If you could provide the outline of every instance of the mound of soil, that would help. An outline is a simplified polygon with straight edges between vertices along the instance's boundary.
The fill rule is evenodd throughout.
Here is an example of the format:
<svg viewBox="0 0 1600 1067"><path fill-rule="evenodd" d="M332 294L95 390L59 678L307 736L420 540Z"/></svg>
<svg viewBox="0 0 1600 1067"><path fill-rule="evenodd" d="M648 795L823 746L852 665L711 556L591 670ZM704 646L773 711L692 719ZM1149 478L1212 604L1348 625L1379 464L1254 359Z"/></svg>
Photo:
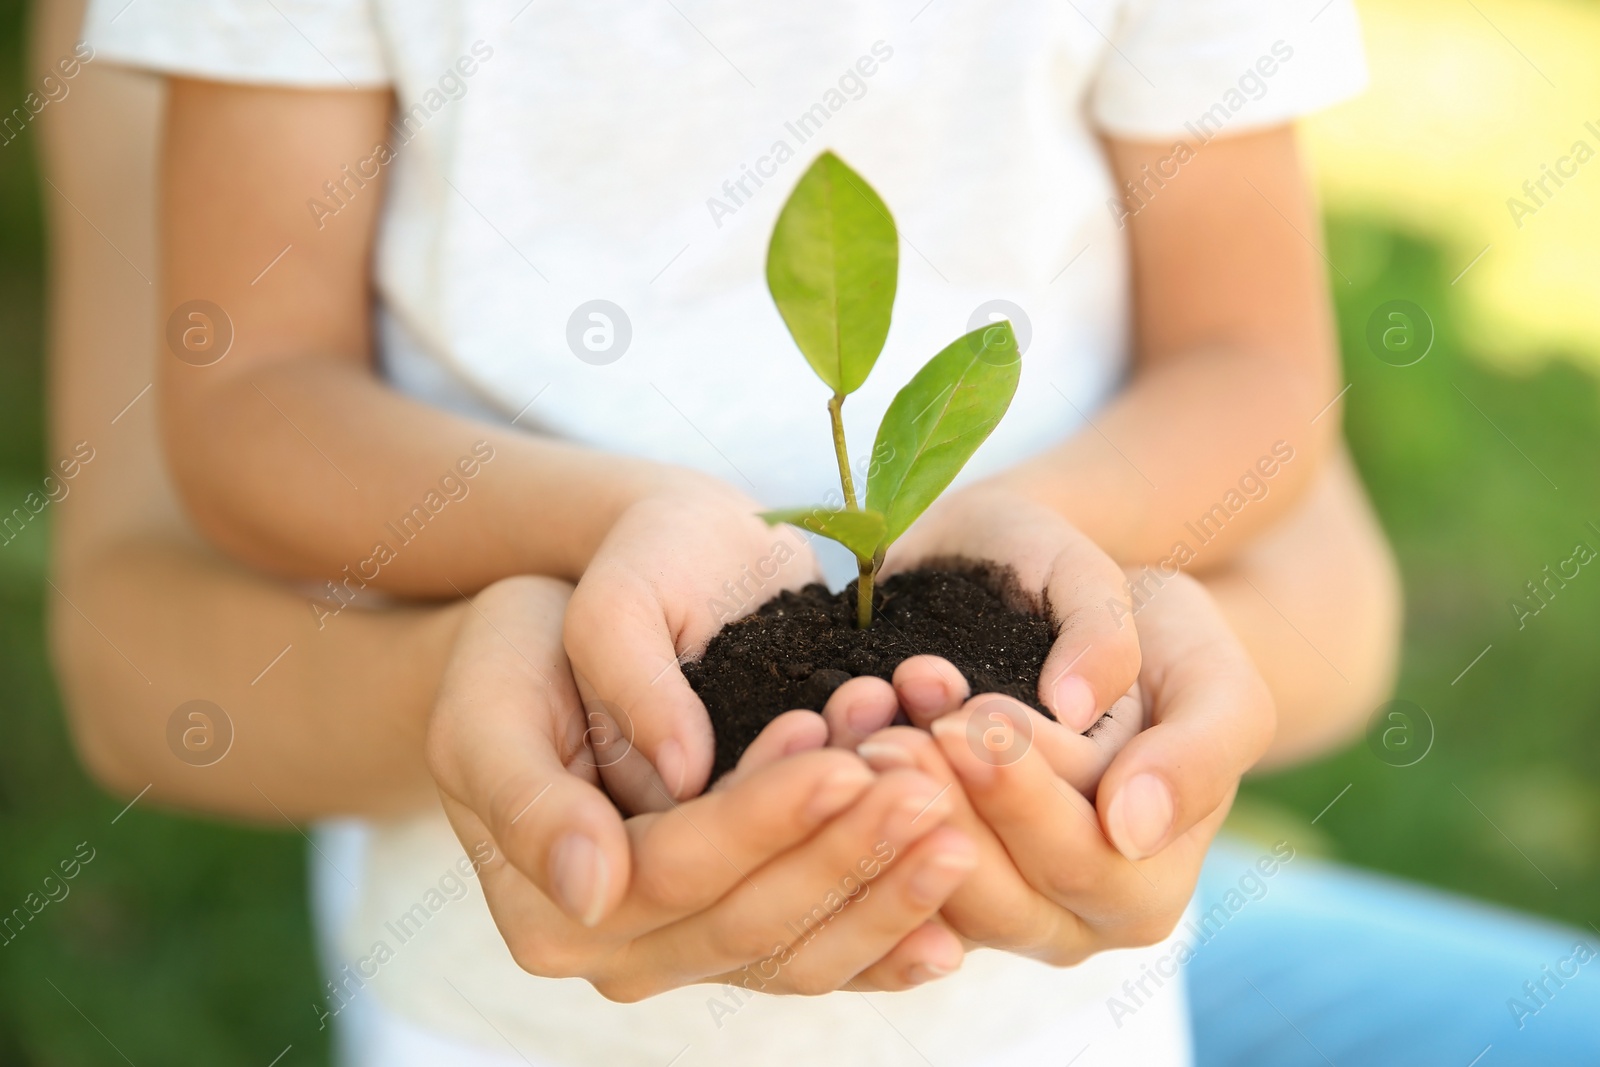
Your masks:
<svg viewBox="0 0 1600 1067"><path fill-rule="evenodd" d="M716 634L699 660L683 665L684 674L708 709L715 734L713 781L735 766L741 754L767 724L786 711L802 708L820 712L831 693L851 677L871 675L889 680L901 661L921 653L945 657L965 676L973 693L999 693L1014 697L1053 718L1037 699L1041 668L1055 636L1043 605L1020 590L1011 573L988 565L965 563L903 573L881 582L876 592L874 624L867 631L855 627L855 582L836 595L819 583L783 594Z"/></svg>

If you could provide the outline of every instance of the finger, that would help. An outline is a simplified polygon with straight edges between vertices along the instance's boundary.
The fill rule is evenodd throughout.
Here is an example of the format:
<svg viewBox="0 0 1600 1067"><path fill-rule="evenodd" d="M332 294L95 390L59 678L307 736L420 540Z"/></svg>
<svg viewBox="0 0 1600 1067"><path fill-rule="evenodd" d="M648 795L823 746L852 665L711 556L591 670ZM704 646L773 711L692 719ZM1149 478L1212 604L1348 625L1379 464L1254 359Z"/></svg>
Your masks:
<svg viewBox="0 0 1600 1067"><path fill-rule="evenodd" d="M625 829L613 804L597 787L571 773L546 750L536 745L524 747L518 767L505 766L500 787L470 806L484 818L485 825L507 861L566 912L567 916L589 927L597 924L621 902L630 875L631 861ZM500 759L511 759L518 753L508 744L496 750ZM481 773L488 782L498 771L486 768Z"/></svg>
<svg viewBox="0 0 1600 1067"><path fill-rule="evenodd" d="M963 675L943 657L919 654L901 662L893 673L893 686L900 705L912 724L926 729L933 719L959 709L970 694L969 684Z"/></svg>
<svg viewBox="0 0 1600 1067"><path fill-rule="evenodd" d="M1192 579L1169 583L1141 614L1141 634L1151 668L1142 679L1153 725L1133 738L1111 764L1100 785L1102 819L1107 835L1130 860L1153 855L1229 801L1242 775L1265 751L1274 730L1275 714L1269 690L1208 596Z"/></svg>
<svg viewBox="0 0 1600 1067"><path fill-rule="evenodd" d="M888 682L874 676L860 676L843 683L831 694L824 707L823 716L827 726L830 745L853 750L867 737L892 723L899 709L894 688Z"/></svg>
<svg viewBox="0 0 1600 1067"><path fill-rule="evenodd" d="M475 601L441 686L427 740L427 760L443 795L471 812L502 862L512 866L575 919L592 925L618 903L629 876L630 856L623 823L611 801L596 787L594 769L589 765L577 695L557 637L565 587L554 597L537 579L522 579L485 590Z"/></svg>
<svg viewBox="0 0 1600 1067"><path fill-rule="evenodd" d="M978 863L977 852L969 838L951 827L941 826L887 862L885 871L833 910L837 897L825 897L790 927L798 935L777 958L785 964L778 980L784 991L815 995L840 989L928 922ZM939 960L918 959L901 974L902 981L916 981L911 968L928 969L930 964L945 974L954 969L947 956ZM931 972L920 979L924 981L937 976ZM948 953L948 942L937 946Z"/></svg>
<svg viewBox="0 0 1600 1067"><path fill-rule="evenodd" d="M633 846L633 878L628 897L616 914L617 921L631 929L652 929L710 906L738 885L749 886L755 871L785 855L860 800L877 778L857 756L834 749L820 749L799 754L752 772L727 789L713 791L664 812L635 817L626 823Z"/></svg>
<svg viewBox="0 0 1600 1067"><path fill-rule="evenodd" d="M1062 924L1031 954L1055 965L1071 965L1102 949L1152 944L1170 933L1191 894L1206 846L1225 812L1222 806L1154 857L1136 862L1117 851L1106 838L1090 802L1055 776L1037 746L1016 746L1019 755L1002 763L986 747L970 745L968 722L980 709L971 707L935 721L933 735L959 776L975 810L1001 839L1028 885L1058 906L1052 913ZM1011 701L1015 721L1023 720L1022 707Z"/></svg>
<svg viewBox="0 0 1600 1067"><path fill-rule="evenodd" d="M829 743L828 729L821 715L811 711L802 709L784 713L764 727L742 755L736 767L713 784L713 790L726 789L746 778L751 774L788 756L824 747Z"/></svg>
<svg viewBox="0 0 1600 1067"><path fill-rule="evenodd" d="M945 824L968 835L978 850L979 863L940 912L955 932L973 943L1055 961L1066 948L1061 940L1074 934L1077 924L1058 913L1058 905L1042 896L1028 884L1000 838L973 807L939 745L927 732L911 727L896 727L874 736L862 746L863 758L880 774L896 768L914 768L949 789L953 809ZM1075 738L1079 737L1038 716L1039 721Z"/></svg>
<svg viewBox="0 0 1600 1067"><path fill-rule="evenodd" d="M1002 492L994 515L1004 514L1004 521L986 521L982 515L969 513L954 533L947 522L912 529L890 554L883 571L890 574L919 560L937 559L948 554L971 554L971 542L981 543L981 557L1002 562L1014 577L1016 589L1040 593L1058 632L1043 666L1038 691L1040 702L1071 728L1081 733L1131 687L1139 671L1139 644L1132 618L1128 580L1114 562L1096 545L1054 511Z"/></svg>
<svg viewBox="0 0 1600 1067"><path fill-rule="evenodd" d="M1034 733L1033 741L1055 774L1093 803L1099 781L1115 756L1146 725L1143 705L1137 684L1131 692L1119 700L1086 731L1080 734L1032 712Z"/></svg>
<svg viewBox="0 0 1600 1067"><path fill-rule="evenodd" d="M723 900L672 925L641 936L631 947L625 967L656 982L669 975L674 985L745 966L780 952L796 937L787 925L820 905L833 914L845 899L883 872L886 863L940 826L949 811L949 801L932 780L915 772L897 771L879 777L865 794L803 847L786 851L764 866L740 877ZM701 798L707 802L733 798L736 791ZM794 758L785 764L833 753L829 750ZM900 937L921 922L907 922Z"/></svg>
<svg viewBox="0 0 1600 1067"><path fill-rule="evenodd" d="M1072 538L1052 562L1044 586L1058 632L1040 672L1039 699L1064 724L1079 733L1088 729L1137 681L1140 665L1140 648L1123 574L1097 547L1080 535Z"/></svg>
<svg viewBox="0 0 1600 1067"><path fill-rule="evenodd" d="M710 772L714 745L708 714L681 671L674 638L654 587L621 566L596 563L585 575L567 608L563 639L596 736L592 739L607 788L619 804L630 812L659 810L704 788Z"/></svg>
<svg viewBox="0 0 1600 1067"><path fill-rule="evenodd" d="M882 957L834 988L858 992L886 992L901 991L947 976L960 968L966 951L961 939L938 918L925 921L908 933ZM716 976L707 981L744 988L754 992L791 992L778 986L785 958L782 952L754 964Z"/></svg>
<svg viewBox="0 0 1600 1067"><path fill-rule="evenodd" d="M888 953L845 984L844 988L860 991L901 991L945 977L959 969L964 960L965 950L960 938L939 920L929 920L908 934Z"/></svg>
<svg viewBox="0 0 1600 1067"><path fill-rule="evenodd" d="M515 962L527 972L544 977L572 977L584 974L594 958L603 958L611 950L613 940L600 931L584 927L581 919L565 913L548 893L540 890L495 847L487 827L474 812L447 794L440 794L443 810L458 838L465 844L491 915Z"/></svg>
<svg viewBox="0 0 1600 1067"><path fill-rule="evenodd" d="M1108 901L1123 905L1136 889L1129 881L1140 877L1134 867L1114 850L1102 833L1093 808L1087 800L1056 777L1041 754L1030 745L1018 745L997 759L990 749L971 745L969 722L981 709L971 708L935 721L933 737L960 779L974 809L1001 840L1027 883L1069 912L1090 919L1105 917ZM1015 702L992 697L982 713L1010 715L1021 721L1023 708Z"/></svg>

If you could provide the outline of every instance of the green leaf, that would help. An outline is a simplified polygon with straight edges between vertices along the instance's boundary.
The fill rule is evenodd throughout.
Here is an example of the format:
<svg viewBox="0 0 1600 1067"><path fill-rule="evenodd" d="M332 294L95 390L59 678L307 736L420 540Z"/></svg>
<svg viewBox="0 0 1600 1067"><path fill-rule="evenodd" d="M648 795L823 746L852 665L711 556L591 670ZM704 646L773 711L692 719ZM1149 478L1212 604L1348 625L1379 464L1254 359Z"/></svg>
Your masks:
<svg viewBox="0 0 1600 1067"><path fill-rule="evenodd" d="M818 506L784 509L762 513L760 517L770 524L789 523L839 542L862 560L871 560L884 539L886 524L885 516L878 511L831 509Z"/></svg>
<svg viewBox="0 0 1600 1067"><path fill-rule="evenodd" d="M895 224L882 200L860 176L831 152L824 152L801 177L777 220L767 256L767 281L774 300L797 345L820 378L839 396L850 394L865 381L882 349L888 331L897 282L898 242Z"/></svg>
<svg viewBox="0 0 1600 1067"><path fill-rule="evenodd" d="M985 326L958 339L931 359L895 397L880 426L872 455L881 458L869 473L866 507L883 513L888 521L884 547L896 540L950 483L1003 417L1015 392L1020 374L1020 355L1010 322L1003 321Z"/></svg>

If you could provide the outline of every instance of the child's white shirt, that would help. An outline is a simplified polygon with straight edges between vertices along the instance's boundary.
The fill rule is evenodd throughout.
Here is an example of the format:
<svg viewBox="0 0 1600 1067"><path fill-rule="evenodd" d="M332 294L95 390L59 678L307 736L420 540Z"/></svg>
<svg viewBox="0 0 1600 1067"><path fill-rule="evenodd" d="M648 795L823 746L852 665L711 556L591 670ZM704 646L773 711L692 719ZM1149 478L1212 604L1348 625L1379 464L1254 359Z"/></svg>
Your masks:
<svg viewBox="0 0 1600 1067"><path fill-rule="evenodd" d="M390 183L376 251L382 366L401 390L596 447L705 468L773 506L821 502L837 491L822 387L794 347L764 288L765 245L786 193L819 150L832 147L882 194L901 230L899 295L885 351L869 381L844 407L855 459L863 463L891 395L937 350L994 312L1012 317L1025 344L1021 385L1007 417L968 467L967 478L1006 466L1064 439L1115 390L1127 368L1129 286L1122 224L1098 137L1198 142L1283 122L1354 93L1365 77L1351 0L741 0L91 0L86 36L100 59L215 80L322 88L392 87L400 104L388 139L301 195L325 232L381 169ZM630 1006L608 1003L583 982L534 979L517 970L495 932L475 882L401 946L389 926L441 878L460 849L439 814L367 830L356 892L336 938L353 966L386 941L393 953L361 990L416 1025L492 1045L508 1041L533 1062L567 1064L963 1064L1029 1062L1181 1064L1188 1056L1180 977L1128 1014L1122 985L1164 950L1104 954L1077 968L1055 969L1001 953L975 952L958 975L905 994L743 999L698 986ZM1147 203L1184 175L1177 153L1138 192ZM824 560L841 577L852 568L824 542Z"/></svg>

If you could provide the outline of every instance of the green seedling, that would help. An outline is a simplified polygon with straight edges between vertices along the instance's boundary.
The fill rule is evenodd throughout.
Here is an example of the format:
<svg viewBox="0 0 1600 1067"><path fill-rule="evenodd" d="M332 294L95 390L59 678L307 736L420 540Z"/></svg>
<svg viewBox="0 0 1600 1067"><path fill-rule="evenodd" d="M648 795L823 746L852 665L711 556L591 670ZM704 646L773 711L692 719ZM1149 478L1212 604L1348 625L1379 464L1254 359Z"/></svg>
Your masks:
<svg viewBox="0 0 1600 1067"><path fill-rule="evenodd" d="M944 491L1005 414L1019 381L1020 353L1009 321L990 323L957 339L932 358L893 399L879 427L866 482L864 506L857 498L842 421L842 403L866 381L886 341L897 284L898 238L894 220L879 195L835 154L826 151L806 170L781 211L769 246L766 270L770 293L799 349L832 394L828 406L844 505L785 509L762 514L767 523L789 523L844 544L858 560L857 622L862 629L871 625L874 583L888 548Z"/></svg>

